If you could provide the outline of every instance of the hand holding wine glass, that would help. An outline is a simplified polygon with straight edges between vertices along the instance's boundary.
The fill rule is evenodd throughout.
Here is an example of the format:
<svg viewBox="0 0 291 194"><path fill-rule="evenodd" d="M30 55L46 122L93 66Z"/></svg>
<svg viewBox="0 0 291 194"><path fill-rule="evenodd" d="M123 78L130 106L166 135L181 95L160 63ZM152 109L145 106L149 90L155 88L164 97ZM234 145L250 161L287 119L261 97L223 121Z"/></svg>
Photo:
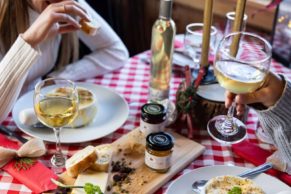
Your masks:
<svg viewBox="0 0 291 194"><path fill-rule="evenodd" d="M228 91L226 93L226 99L225 104L228 109L231 105L234 100L236 104L236 110L238 115L242 115L244 111L244 108L246 104L260 103L267 108L273 106L280 98L283 92L285 84L285 81L279 76L271 72L269 72L262 87L255 91L251 93L242 94L236 95Z"/></svg>
<svg viewBox="0 0 291 194"><path fill-rule="evenodd" d="M232 33L224 37L219 44L216 52L214 68L217 79L220 85L233 94L246 94L251 93L263 86L266 76L268 73L271 60L271 45L264 39L257 35L245 32L235 32L237 33ZM242 122L233 116L235 107L235 103L233 103L229 110L227 115L223 115L217 116L210 120L207 127L210 135L217 141L225 143L237 143L243 140L246 136L246 127ZM238 49L236 50L232 43L234 39L239 39L240 41Z"/></svg>
<svg viewBox="0 0 291 194"><path fill-rule="evenodd" d="M78 111L78 95L77 91L76 86L73 82L68 80L55 78L50 78L40 82L35 86L34 101L34 106L35 112L39 120L45 125L53 129L56 137L56 152L51 159L51 162L54 167L63 167L65 163L65 158L61 150L61 145L60 136L61 128L66 125L73 121L77 115ZM63 92L57 92L61 90Z"/></svg>

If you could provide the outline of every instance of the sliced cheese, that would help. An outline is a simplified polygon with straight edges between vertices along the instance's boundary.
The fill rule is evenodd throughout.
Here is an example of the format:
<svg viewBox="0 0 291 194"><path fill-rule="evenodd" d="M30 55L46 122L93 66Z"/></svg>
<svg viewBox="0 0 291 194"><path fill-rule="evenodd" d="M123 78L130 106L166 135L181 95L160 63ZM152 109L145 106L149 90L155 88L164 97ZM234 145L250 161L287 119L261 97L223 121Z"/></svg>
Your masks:
<svg viewBox="0 0 291 194"><path fill-rule="evenodd" d="M96 171L104 172L108 172L110 161L111 163L112 153L112 148L110 144L102 144L104 145L100 145L96 147L95 148L96 152L98 156L98 159L96 161L90 168Z"/></svg>
<svg viewBox="0 0 291 194"><path fill-rule="evenodd" d="M89 169L84 172L79 174L74 184L76 186L83 186L87 183L90 183L94 185L98 185L103 193L105 193L107 184L109 177L109 173L103 172L97 172ZM74 188L71 193L74 194L86 194L86 193L83 188Z"/></svg>

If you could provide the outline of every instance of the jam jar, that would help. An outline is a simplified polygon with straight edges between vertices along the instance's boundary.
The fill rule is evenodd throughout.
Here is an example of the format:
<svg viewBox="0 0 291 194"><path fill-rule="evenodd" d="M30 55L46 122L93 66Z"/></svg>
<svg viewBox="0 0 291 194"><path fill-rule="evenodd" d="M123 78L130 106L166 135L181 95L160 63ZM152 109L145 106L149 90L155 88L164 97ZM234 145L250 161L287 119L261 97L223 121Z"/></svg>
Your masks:
<svg viewBox="0 0 291 194"><path fill-rule="evenodd" d="M156 132L162 131L164 129L164 125L166 120L166 110L163 105L155 103L147 103L142 106L141 110L140 129L145 135L145 136L151 133Z"/></svg>
<svg viewBox="0 0 291 194"><path fill-rule="evenodd" d="M164 132L159 132L155 133L152 133L147 136L146 141L145 160L145 164L151 169L160 173L164 173L168 171L171 167L171 163L172 149L174 145L173 141L173 137L169 134Z"/></svg>

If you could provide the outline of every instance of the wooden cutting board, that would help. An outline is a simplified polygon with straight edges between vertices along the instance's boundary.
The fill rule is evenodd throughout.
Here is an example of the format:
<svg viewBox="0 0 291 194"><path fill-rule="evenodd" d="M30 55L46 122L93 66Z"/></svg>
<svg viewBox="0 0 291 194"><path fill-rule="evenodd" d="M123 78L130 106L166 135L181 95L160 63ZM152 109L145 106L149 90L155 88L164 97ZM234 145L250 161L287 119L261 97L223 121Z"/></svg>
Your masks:
<svg viewBox="0 0 291 194"><path fill-rule="evenodd" d="M205 147L198 143L176 133L171 131L167 131L175 138L175 142L172 155L172 164L170 170L166 173L158 173L148 168L144 163L144 148L145 140L140 131L138 127L130 132L118 139L112 143L113 149L115 150L113 156L112 161L115 162L117 161L124 162L134 169L134 172L129 174L128 177L130 181L125 181L121 182L121 184L113 186L114 184L113 178L114 174L113 172L109 178L108 185L112 188L109 193L119 193L142 194L149 194L153 193L170 180L171 178L188 165L196 158L204 152ZM66 184L73 184L74 180L64 173L59 178Z"/></svg>
<svg viewBox="0 0 291 194"><path fill-rule="evenodd" d="M189 164L196 158L204 151L205 147L198 143L176 133L171 131L167 131L175 138L175 142L172 155L172 165L170 169L167 173L158 173L148 168L144 163L144 152L131 154L124 154L122 151L114 155L113 161L120 161L125 160L129 163L131 167L135 168L135 172L129 175L130 181L129 183L123 183L121 187L117 186L113 187L113 191L120 193L123 189L125 194L127 190L128 192L134 194L148 194L153 193L166 183L175 175ZM128 143L128 141L132 141L132 137L139 136L140 130L137 128L114 142L113 145L122 148L124 143ZM137 138L135 138L137 142L142 141ZM111 178L111 183L108 184L112 184L112 180Z"/></svg>

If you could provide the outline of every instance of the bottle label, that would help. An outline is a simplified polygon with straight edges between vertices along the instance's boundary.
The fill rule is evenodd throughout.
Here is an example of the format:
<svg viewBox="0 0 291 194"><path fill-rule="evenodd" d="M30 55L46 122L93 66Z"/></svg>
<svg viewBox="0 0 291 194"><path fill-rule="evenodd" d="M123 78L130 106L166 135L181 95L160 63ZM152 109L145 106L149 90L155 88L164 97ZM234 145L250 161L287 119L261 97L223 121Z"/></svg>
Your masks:
<svg viewBox="0 0 291 194"><path fill-rule="evenodd" d="M145 135L146 136L151 133L153 133L163 131L164 127L164 124L165 122L160 123L156 124L152 124L145 122L141 119L140 120L140 129Z"/></svg>
<svg viewBox="0 0 291 194"><path fill-rule="evenodd" d="M145 164L151 168L154 169L158 170L162 170L170 168L171 162L171 154L167 155L169 156L158 157L151 154L146 151L145 154Z"/></svg>

